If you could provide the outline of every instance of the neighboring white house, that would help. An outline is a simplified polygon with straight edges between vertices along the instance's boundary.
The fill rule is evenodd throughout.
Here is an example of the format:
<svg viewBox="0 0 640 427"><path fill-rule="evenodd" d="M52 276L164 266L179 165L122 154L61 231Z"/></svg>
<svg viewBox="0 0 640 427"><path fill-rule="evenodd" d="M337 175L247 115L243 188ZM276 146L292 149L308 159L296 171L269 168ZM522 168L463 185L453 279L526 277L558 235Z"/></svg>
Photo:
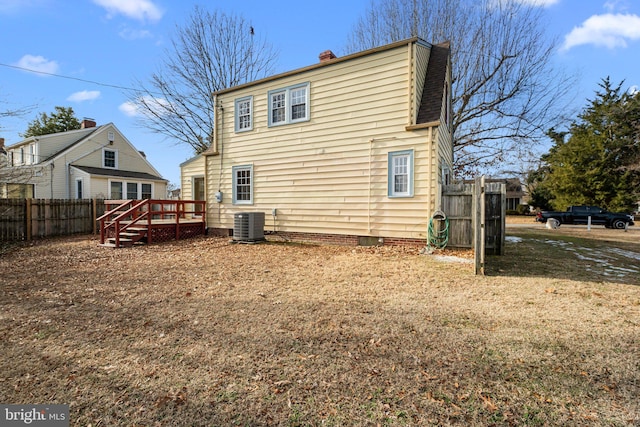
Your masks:
<svg viewBox="0 0 640 427"><path fill-rule="evenodd" d="M294 240L312 241L317 240L348 244L379 242L419 241L426 239L429 219L441 205L441 188L451 177L453 158L451 127L451 72L449 43L433 45L417 37L339 58L329 51L321 53L319 63L215 93L216 111L212 146L207 152L181 164L183 199L200 198L202 185L207 203L206 218L210 233L228 235L234 227L234 214L242 212L265 212L265 229Z"/></svg>
<svg viewBox="0 0 640 427"><path fill-rule="evenodd" d="M0 182L0 198L31 198L76 199L98 198L111 199L147 199L152 198L165 199L167 192L167 182L150 163L142 152L138 151L116 127L113 123L97 126L93 120L83 120L81 129L28 138L15 144L5 147L5 167L8 173L2 174L4 182Z"/></svg>

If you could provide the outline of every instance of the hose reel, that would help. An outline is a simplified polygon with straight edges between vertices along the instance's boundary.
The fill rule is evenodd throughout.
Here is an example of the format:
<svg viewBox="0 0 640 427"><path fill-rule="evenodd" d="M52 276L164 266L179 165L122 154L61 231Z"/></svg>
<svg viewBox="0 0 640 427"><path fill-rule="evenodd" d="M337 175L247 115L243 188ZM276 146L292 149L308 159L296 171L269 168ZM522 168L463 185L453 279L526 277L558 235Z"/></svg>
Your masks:
<svg viewBox="0 0 640 427"><path fill-rule="evenodd" d="M444 212L440 210L436 210L429 221L428 230L428 236L427 247L429 248L444 249L448 243L449 237L449 221Z"/></svg>

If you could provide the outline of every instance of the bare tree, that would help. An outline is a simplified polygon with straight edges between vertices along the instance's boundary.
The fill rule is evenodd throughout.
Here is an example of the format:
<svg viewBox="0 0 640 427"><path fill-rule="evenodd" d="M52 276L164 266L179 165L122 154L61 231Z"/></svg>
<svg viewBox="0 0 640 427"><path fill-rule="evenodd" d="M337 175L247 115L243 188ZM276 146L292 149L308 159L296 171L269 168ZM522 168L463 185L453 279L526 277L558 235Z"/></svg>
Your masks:
<svg viewBox="0 0 640 427"><path fill-rule="evenodd" d="M151 76L148 86L138 82L139 89L130 94L130 100L142 116L141 124L149 129L173 139L178 143L185 143L191 146L197 154L209 148L213 127L215 110L213 92L265 77L272 73L277 55L269 43L258 37L253 26L242 17L216 12L210 12L196 6L185 25L176 27L175 36L159 70Z"/></svg>
<svg viewBox="0 0 640 427"><path fill-rule="evenodd" d="M503 163L511 156L519 156L530 151L546 140L545 131L556 124L567 104L563 103L572 87L572 78L565 76L553 68L552 59L558 42L544 34L544 14L541 8L514 0L373 0L368 10L355 26L346 49L356 51L416 36L431 42L450 41L452 46L453 124L455 161L459 174L470 174Z"/></svg>
<svg viewBox="0 0 640 427"><path fill-rule="evenodd" d="M0 197L6 197L11 195L9 190L11 185L19 184L23 184L29 181L33 176L33 171L28 168L22 168L14 167L10 162L10 158L5 146L4 138L2 137L0 145ZM27 106L0 111L0 130L3 129L2 123L4 119L21 117L29 113L33 110L34 106Z"/></svg>

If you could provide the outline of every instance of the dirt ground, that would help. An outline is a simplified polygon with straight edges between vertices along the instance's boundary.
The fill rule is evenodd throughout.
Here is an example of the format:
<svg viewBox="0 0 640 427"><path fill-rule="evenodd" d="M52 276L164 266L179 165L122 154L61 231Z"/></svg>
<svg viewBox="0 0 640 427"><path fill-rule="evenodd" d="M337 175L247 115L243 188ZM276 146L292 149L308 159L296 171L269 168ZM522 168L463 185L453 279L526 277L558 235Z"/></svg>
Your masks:
<svg viewBox="0 0 640 427"><path fill-rule="evenodd" d="M468 252L446 252L444 258L420 254L419 248L396 247L364 248L286 244L231 245L226 238L204 238L119 250L100 248L91 236L40 241L6 252L0 259L0 403L69 403L72 426L248 425L253 426L501 425L640 426L640 287L630 281L576 280L571 277L517 274L521 264L487 277L474 276ZM516 251L518 243L509 241L507 251Z"/></svg>

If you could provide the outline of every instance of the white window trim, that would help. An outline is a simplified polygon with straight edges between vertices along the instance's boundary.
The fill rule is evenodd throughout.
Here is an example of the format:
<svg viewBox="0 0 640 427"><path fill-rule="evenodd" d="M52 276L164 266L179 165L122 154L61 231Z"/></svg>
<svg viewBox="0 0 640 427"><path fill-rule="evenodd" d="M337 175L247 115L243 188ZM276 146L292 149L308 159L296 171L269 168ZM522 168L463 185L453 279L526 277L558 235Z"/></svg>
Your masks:
<svg viewBox="0 0 640 427"><path fill-rule="evenodd" d="M149 199L153 199L154 193L154 183L150 182L139 182L139 193L140 199L143 199L143 194L142 186L145 184L147 184L151 186L151 193Z"/></svg>
<svg viewBox="0 0 640 427"><path fill-rule="evenodd" d="M254 195L254 181L255 183L253 168L253 164L247 165L232 166L232 190L233 194L232 205L253 205ZM250 170L250 200L237 200L237 194L236 173L242 170Z"/></svg>
<svg viewBox="0 0 640 427"><path fill-rule="evenodd" d="M108 199L117 200L125 200L126 182L121 180L108 180ZM122 184L121 191L121 198L119 199L112 199L112 183L118 183Z"/></svg>
<svg viewBox="0 0 640 427"><path fill-rule="evenodd" d="M234 103L235 128L235 132L238 133L252 131L254 122L253 105L253 96L249 96L236 99ZM239 104L248 101L249 103L249 114L250 124L248 128L240 129L240 117L239 113L240 111Z"/></svg>
<svg viewBox="0 0 640 427"><path fill-rule="evenodd" d="M77 178L75 181L76 199L80 199L84 198L85 194L85 188L84 183L82 178ZM79 194L78 189L78 185L80 185L82 189L82 195Z"/></svg>
<svg viewBox="0 0 640 427"><path fill-rule="evenodd" d="M414 150L402 150L404 151L388 152L388 198L405 198L414 196ZM395 191L394 184L394 177L393 162L394 158L408 156L408 191L399 193Z"/></svg>
<svg viewBox="0 0 640 427"><path fill-rule="evenodd" d="M129 196L129 185L131 184L135 184L136 186L136 195L137 196L132 199L137 200L141 199L141 184L138 182L125 182L125 189L124 191L126 196L125 199L130 199Z"/></svg>
<svg viewBox="0 0 640 427"><path fill-rule="evenodd" d="M304 83L269 91L267 96L268 104L268 126L271 127L279 126L296 123L305 122L310 120L310 82ZM305 117L295 120L291 119L291 91L302 88L305 88L305 97L306 102L305 107ZM272 95L285 92L285 121L274 123L272 120Z"/></svg>
<svg viewBox="0 0 640 427"><path fill-rule="evenodd" d="M103 148L102 153L102 166L103 168L112 169L118 169L118 150L116 149L107 148ZM107 152L107 151L116 153L115 154L115 166L106 166L105 163L105 152Z"/></svg>

